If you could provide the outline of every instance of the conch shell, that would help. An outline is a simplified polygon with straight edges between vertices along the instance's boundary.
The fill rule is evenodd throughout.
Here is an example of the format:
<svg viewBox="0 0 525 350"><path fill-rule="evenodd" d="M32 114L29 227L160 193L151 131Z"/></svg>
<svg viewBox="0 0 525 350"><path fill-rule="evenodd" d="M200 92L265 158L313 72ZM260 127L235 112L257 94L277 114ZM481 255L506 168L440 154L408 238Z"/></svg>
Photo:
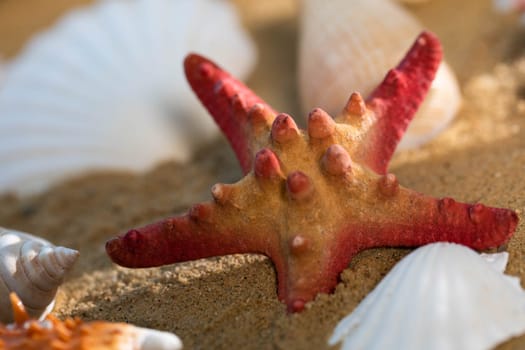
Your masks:
<svg viewBox="0 0 525 350"><path fill-rule="evenodd" d="M377 350L381 349L428 350L462 350L466 349L487 350L506 340L525 332L525 293L516 277L508 276L503 274L508 258L508 253L480 254L464 246L450 243L434 243L417 249L398 263L370 294L364 299L352 313L340 321L329 340L330 346L342 341L341 350L356 349Z"/></svg>
<svg viewBox="0 0 525 350"><path fill-rule="evenodd" d="M401 6L391 0L333 0L328 2L320 0L302 0L299 55L299 90L303 111L306 113L316 106L322 106L330 115L338 115L340 106L344 105L348 96L354 91L358 91L365 97L384 79L384 73L399 61L423 27L418 21ZM453 73L447 64L443 62L425 100L408 129L397 149L404 149L416 147L428 141L448 125L460 107L461 98L458 84Z"/></svg>
<svg viewBox="0 0 525 350"><path fill-rule="evenodd" d="M62 282L65 275L71 268L76 261L79 255L78 251L63 247L57 247L44 239L25 233L0 227L0 322L7 323L12 321L10 301L8 296L10 292L16 292L26 306L28 313L33 317L43 317L50 312L53 307L57 289Z"/></svg>
<svg viewBox="0 0 525 350"><path fill-rule="evenodd" d="M61 321L51 315L47 316L45 320L39 321L30 318L16 294L12 293L10 297L13 308L15 323L5 326L0 326L0 349L5 350L115 350L182 350L182 343L178 337L171 333L150 329L137 327L123 323L113 323L102 321L84 322L79 319L68 319Z"/></svg>

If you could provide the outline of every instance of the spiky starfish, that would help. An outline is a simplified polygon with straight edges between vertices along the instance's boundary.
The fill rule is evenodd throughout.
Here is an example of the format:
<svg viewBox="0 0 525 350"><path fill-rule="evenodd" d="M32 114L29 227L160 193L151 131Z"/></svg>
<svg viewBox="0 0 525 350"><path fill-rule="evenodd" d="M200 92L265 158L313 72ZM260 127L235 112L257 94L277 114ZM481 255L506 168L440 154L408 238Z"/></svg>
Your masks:
<svg viewBox="0 0 525 350"><path fill-rule="evenodd" d="M517 224L517 215L511 210L459 203L449 198L435 199L401 187L394 174L386 174L387 166L397 144L426 93L441 59L441 47L438 38L427 32L421 34L398 67L388 72L386 78L365 102L358 93L353 93L341 114L334 120L318 107L309 114L307 131L299 130L290 115L279 114L243 85L211 62L197 55L189 55L185 61L185 71L191 86L228 138L247 176L233 185L215 184L211 190L214 201L195 205L185 215L174 217L133 230L108 242L105 249L113 261L126 267L149 267L214 256L237 253L261 253L270 257L276 267L278 279L278 295L292 313L300 310L319 293L329 293L334 289L340 273L358 252L371 247L392 246L417 246L438 241L456 242L480 250L502 245L510 238Z"/></svg>

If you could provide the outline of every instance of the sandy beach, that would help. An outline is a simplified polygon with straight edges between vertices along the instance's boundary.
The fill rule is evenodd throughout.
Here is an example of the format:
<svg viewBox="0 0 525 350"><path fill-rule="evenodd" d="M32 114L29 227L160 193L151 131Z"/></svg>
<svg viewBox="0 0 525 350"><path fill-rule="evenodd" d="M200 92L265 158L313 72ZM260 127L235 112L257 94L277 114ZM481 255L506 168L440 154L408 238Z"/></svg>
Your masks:
<svg viewBox="0 0 525 350"><path fill-rule="evenodd" d="M111 172L91 174L60 184L39 196L20 198L7 194L0 197L0 225L38 234L58 244L80 250L80 260L59 291L55 312L58 317L77 316L87 320L99 319L129 322L140 326L172 331L181 338L186 349L328 349L327 340L338 321L352 311L402 257L409 253L409 249L372 249L358 254L343 273L334 294L320 294L302 313L290 315L276 297L276 276L270 259L257 255L236 255L206 259L150 269L134 270L117 267L111 263L104 250L105 241L128 228L139 226L187 210L191 204L210 199L210 187L217 182L233 183L242 176L237 162L225 139L221 138L201 149L190 163L164 163L144 175ZM520 26L517 16L496 14L488 0L436 1L408 7L428 28L440 37L449 63L456 73L463 93L463 108L448 129L422 148L397 153L390 168L403 186L437 197L451 197L464 202L480 202L490 206L510 208L517 211L523 221L525 205L525 27ZM246 26L259 47L259 64L247 84L274 107L301 119L297 100L296 73L296 53L298 4L293 1L264 1L235 0ZM89 1L29 1L0 0L0 53L8 59L15 56L32 35L48 26L68 9ZM525 228L521 221L506 249L511 253L507 273L525 280ZM501 345L498 349L519 349L525 347L525 335Z"/></svg>

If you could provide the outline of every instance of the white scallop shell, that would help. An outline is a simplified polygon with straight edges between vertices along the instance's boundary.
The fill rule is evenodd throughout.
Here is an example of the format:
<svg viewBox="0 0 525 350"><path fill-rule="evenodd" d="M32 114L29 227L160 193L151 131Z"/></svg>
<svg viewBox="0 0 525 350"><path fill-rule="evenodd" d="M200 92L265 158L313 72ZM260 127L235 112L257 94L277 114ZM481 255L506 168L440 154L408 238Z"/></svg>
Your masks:
<svg viewBox="0 0 525 350"><path fill-rule="evenodd" d="M334 0L327 2L320 0L302 0L302 6L299 53L299 90L302 106L305 113L316 107L321 107L334 116L339 114L352 92L357 91L366 97L382 81L388 70L396 66L403 57L423 27L415 18L399 5L391 0ZM453 73L446 63L442 63L425 101L419 110L397 149L414 148L428 141L446 126L453 118L460 107L461 97L458 85Z"/></svg>
<svg viewBox="0 0 525 350"><path fill-rule="evenodd" d="M73 266L79 255L78 251L62 247L57 247L44 239L25 233L0 227L0 322L7 323L12 321L11 307L8 294L15 291L32 317L43 317L50 312L53 307L57 289L62 282L65 275Z"/></svg>
<svg viewBox="0 0 525 350"><path fill-rule="evenodd" d="M502 274L508 259L508 253L489 255L487 260L470 249L461 245L446 243L436 243L419 248L403 259L358 306L352 313L340 321L329 340L331 346L342 341L342 349L395 349L414 350L418 349L439 350L489 349L503 341L525 332L525 293L522 289L517 278Z"/></svg>
<svg viewBox="0 0 525 350"><path fill-rule="evenodd" d="M218 128L193 94L185 80L183 69L183 58L191 51L208 55L241 79L248 75L255 63L255 47L240 23L233 5L225 0L132 0L128 1L103 1L69 14L50 30L33 40L20 57L14 60L7 73L0 96L0 192L13 191L23 195L38 192L66 178L89 170L108 169L143 171L162 161L170 159L186 162L196 148L218 135Z"/></svg>

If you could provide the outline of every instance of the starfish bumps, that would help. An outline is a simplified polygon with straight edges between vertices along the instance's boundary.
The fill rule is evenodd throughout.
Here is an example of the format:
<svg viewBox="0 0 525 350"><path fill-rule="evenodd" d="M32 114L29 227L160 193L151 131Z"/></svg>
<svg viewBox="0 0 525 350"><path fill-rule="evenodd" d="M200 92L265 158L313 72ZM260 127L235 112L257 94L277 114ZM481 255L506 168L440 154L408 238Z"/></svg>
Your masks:
<svg viewBox="0 0 525 350"><path fill-rule="evenodd" d="M353 93L340 115L333 119L318 107L309 114L307 130L300 130L289 115L276 112L246 87L211 62L197 55L189 55L185 61L185 71L191 86L228 138L246 175L236 184L216 184L211 189L213 201L194 205L185 215L169 218L129 232L108 242L105 249L113 261L126 267L150 267L213 256L237 253L261 253L270 257L277 270L279 299L285 302L290 313L299 311L319 293L330 293L336 286L339 274L357 253L367 248L386 246L417 246L438 241L456 242L477 249L486 249L504 244L514 232L518 219L514 211L475 204L462 204L449 198L435 199L399 186L395 175L387 173L388 164L397 144L427 91L440 62L442 53L438 38L424 31L418 38L399 66L388 73L385 79L365 102L358 93Z"/></svg>

